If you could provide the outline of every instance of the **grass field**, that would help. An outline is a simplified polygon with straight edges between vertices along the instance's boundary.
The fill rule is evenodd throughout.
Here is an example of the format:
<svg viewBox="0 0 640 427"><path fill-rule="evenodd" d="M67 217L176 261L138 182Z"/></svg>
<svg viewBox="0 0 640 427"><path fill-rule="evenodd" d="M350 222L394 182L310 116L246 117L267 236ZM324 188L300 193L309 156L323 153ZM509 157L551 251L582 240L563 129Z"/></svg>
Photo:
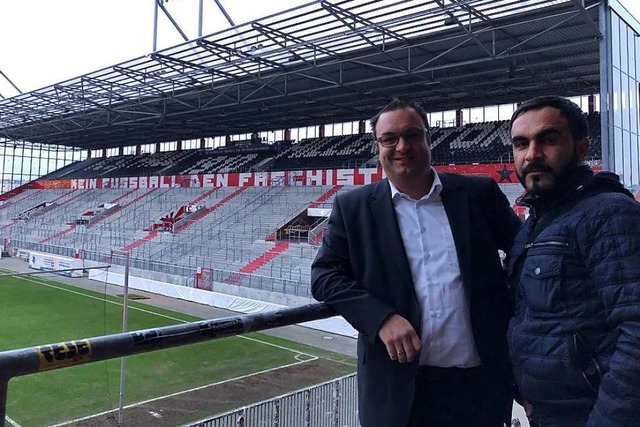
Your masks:
<svg viewBox="0 0 640 427"><path fill-rule="evenodd" d="M145 413L157 418L153 425L175 425L303 387L355 371L353 359L262 334L249 334L128 357L126 363L125 404L132 408L144 405ZM0 277L0 351L92 337L121 332L122 302L119 298L93 292L34 276ZM7 415L14 426L33 426L63 424L82 419L95 420L85 425L101 425L94 416L118 408L119 394L120 360L111 360L50 371L13 379L9 382ZM131 331L200 320L194 317L131 301L128 322ZM142 417L138 420L131 414L126 425L150 425ZM72 425L83 425L80 420Z"/></svg>

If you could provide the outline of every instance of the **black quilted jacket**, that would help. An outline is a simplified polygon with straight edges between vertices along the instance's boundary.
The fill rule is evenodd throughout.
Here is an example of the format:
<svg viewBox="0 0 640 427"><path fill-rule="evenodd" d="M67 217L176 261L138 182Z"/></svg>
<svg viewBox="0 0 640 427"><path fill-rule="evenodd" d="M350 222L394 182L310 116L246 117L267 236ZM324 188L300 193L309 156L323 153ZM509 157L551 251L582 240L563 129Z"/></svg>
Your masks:
<svg viewBox="0 0 640 427"><path fill-rule="evenodd" d="M566 421L565 425L586 425L591 427L624 426L640 426L640 206L612 173L593 174L582 166L564 184L561 194L543 202L524 197L524 203L530 205L532 213L516 238L508 266L510 281L516 287L516 313L509 326L508 338L516 383L523 397L534 405L534 416ZM531 237L536 221L560 205L567 207L533 239Z"/></svg>

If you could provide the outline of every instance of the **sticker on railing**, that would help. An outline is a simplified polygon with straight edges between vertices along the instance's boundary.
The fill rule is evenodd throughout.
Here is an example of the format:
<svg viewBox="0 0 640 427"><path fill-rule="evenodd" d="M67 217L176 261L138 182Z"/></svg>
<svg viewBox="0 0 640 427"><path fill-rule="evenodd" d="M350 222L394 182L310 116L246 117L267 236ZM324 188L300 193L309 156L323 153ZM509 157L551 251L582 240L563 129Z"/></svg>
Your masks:
<svg viewBox="0 0 640 427"><path fill-rule="evenodd" d="M199 324L199 328L201 335L213 338L219 337L223 337L241 334L245 331L243 319L233 318L231 319L216 320L211 322L202 322Z"/></svg>
<svg viewBox="0 0 640 427"><path fill-rule="evenodd" d="M82 340L80 341L73 341L62 343L37 347L38 357L38 371L44 371L89 362L91 359L91 345L89 340Z"/></svg>
<svg viewBox="0 0 640 427"><path fill-rule="evenodd" d="M133 341L133 346L150 345L154 345L158 346L162 343L163 337L162 333L158 330L148 330L141 332L136 332L130 333Z"/></svg>

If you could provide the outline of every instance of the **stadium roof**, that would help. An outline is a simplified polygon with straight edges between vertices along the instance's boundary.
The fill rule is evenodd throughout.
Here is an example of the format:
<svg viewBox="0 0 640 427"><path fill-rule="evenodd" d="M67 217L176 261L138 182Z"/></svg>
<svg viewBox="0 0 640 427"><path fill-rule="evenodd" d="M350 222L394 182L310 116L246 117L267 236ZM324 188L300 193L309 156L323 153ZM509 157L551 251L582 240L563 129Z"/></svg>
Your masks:
<svg viewBox="0 0 640 427"><path fill-rule="evenodd" d="M519 101L539 94L580 95L599 92L599 1L568 0L385 0L379 1L349 0L333 2L319 1L235 27L44 88L0 101L0 138L95 149L298 127L368 118L394 96L420 101L429 112Z"/></svg>

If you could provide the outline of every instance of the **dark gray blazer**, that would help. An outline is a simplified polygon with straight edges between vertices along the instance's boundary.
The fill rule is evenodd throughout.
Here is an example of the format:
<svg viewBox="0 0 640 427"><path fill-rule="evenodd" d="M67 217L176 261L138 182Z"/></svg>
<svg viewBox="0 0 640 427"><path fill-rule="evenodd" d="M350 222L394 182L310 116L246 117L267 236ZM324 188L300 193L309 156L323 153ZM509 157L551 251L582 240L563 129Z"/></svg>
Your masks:
<svg viewBox="0 0 640 427"><path fill-rule="evenodd" d="M359 416L363 427L406 426L412 405L418 362L400 364L389 359L384 345L377 335L382 324L389 315L397 313L406 318L420 335L421 315L408 262L392 202L389 182L385 180L336 196L329 222L329 229L311 270L312 292L315 298L331 306L359 331L358 350ZM443 186L441 197L452 230L464 285L470 305L472 328L482 364L494 373L496 411L504 411L505 421L510 415L512 400L511 377L506 344L506 330L511 311L505 276L498 255L498 249L508 251L521 224L493 179L439 173Z"/></svg>

